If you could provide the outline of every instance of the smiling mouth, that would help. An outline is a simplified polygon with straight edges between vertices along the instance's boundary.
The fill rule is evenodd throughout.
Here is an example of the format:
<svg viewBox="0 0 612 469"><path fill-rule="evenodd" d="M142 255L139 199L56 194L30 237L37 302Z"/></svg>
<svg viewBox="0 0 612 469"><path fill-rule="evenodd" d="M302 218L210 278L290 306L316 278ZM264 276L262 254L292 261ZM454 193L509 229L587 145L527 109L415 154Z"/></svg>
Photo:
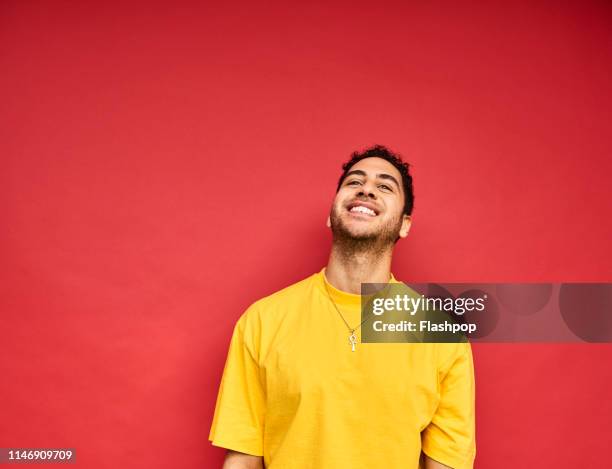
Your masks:
<svg viewBox="0 0 612 469"><path fill-rule="evenodd" d="M367 216L373 217L377 216L376 212L368 207L356 205L356 206L351 207L349 210L350 213L363 214Z"/></svg>

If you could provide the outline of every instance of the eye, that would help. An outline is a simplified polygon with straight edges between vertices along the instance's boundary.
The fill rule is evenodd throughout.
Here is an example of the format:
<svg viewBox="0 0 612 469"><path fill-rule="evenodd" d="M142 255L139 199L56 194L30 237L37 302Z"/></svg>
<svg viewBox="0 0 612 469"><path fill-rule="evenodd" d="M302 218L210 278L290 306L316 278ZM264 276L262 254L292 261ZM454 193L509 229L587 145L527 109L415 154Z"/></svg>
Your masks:
<svg viewBox="0 0 612 469"><path fill-rule="evenodd" d="M356 180L351 180L353 181L350 181L346 184L349 185L355 185L355 184L359 185L360 183L360 182Z"/></svg>
<svg viewBox="0 0 612 469"><path fill-rule="evenodd" d="M385 190L388 191L392 191L392 190L389 186L382 184L378 186L380 187L380 188Z"/></svg>

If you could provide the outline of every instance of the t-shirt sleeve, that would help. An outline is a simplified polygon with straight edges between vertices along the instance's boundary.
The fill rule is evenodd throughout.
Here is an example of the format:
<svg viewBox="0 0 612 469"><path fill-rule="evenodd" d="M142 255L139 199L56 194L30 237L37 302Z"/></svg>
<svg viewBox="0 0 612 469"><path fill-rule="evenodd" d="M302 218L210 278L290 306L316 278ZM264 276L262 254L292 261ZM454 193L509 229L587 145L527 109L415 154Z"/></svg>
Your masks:
<svg viewBox="0 0 612 469"><path fill-rule="evenodd" d="M254 355L253 346L250 339L253 335L251 324L247 321L247 317L244 313L236 324L234 328L217 398L215 410L210 432L209 439L213 445L257 456L263 456L263 434L265 410L265 394L260 375L258 363Z"/></svg>
<svg viewBox="0 0 612 469"><path fill-rule="evenodd" d="M422 433L422 451L431 458L454 469L472 469L475 456L475 387L473 361L470 343L460 343L458 344L439 344L441 350L442 364L439 369L439 385L440 401L431 421Z"/></svg>

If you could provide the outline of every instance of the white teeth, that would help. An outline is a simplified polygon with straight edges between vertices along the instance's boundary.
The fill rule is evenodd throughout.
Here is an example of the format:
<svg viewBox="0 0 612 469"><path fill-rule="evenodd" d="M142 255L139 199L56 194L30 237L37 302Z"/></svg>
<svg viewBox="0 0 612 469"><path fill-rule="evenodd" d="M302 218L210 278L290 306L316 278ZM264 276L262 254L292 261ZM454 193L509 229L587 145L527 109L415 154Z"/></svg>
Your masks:
<svg viewBox="0 0 612 469"><path fill-rule="evenodd" d="M366 207L362 206L355 206L350 209L351 212L359 212L372 216L376 216L376 213L372 210Z"/></svg>

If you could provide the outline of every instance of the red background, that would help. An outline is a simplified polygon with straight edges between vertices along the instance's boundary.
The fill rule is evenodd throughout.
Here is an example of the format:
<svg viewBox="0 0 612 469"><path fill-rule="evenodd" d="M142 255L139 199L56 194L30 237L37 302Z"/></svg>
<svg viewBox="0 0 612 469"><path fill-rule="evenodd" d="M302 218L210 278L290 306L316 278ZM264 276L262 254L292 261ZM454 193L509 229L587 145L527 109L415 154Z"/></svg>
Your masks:
<svg viewBox="0 0 612 469"><path fill-rule="evenodd" d="M224 6L203 2L136 3L3 1L0 7L0 197L2 202L1 259L0 447L75 447L80 468L219 468L224 453L206 441L232 325L249 303L317 271L325 264L331 239L324 225L342 163L351 151L377 142L391 146L415 166L416 205L412 234L397 246L393 272L404 281L612 281L610 154L612 9L606 2L503 2L499 3L407 2L237 2ZM476 345L478 468L551 467L599 467L607 461L611 433L612 346L608 345Z"/></svg>

